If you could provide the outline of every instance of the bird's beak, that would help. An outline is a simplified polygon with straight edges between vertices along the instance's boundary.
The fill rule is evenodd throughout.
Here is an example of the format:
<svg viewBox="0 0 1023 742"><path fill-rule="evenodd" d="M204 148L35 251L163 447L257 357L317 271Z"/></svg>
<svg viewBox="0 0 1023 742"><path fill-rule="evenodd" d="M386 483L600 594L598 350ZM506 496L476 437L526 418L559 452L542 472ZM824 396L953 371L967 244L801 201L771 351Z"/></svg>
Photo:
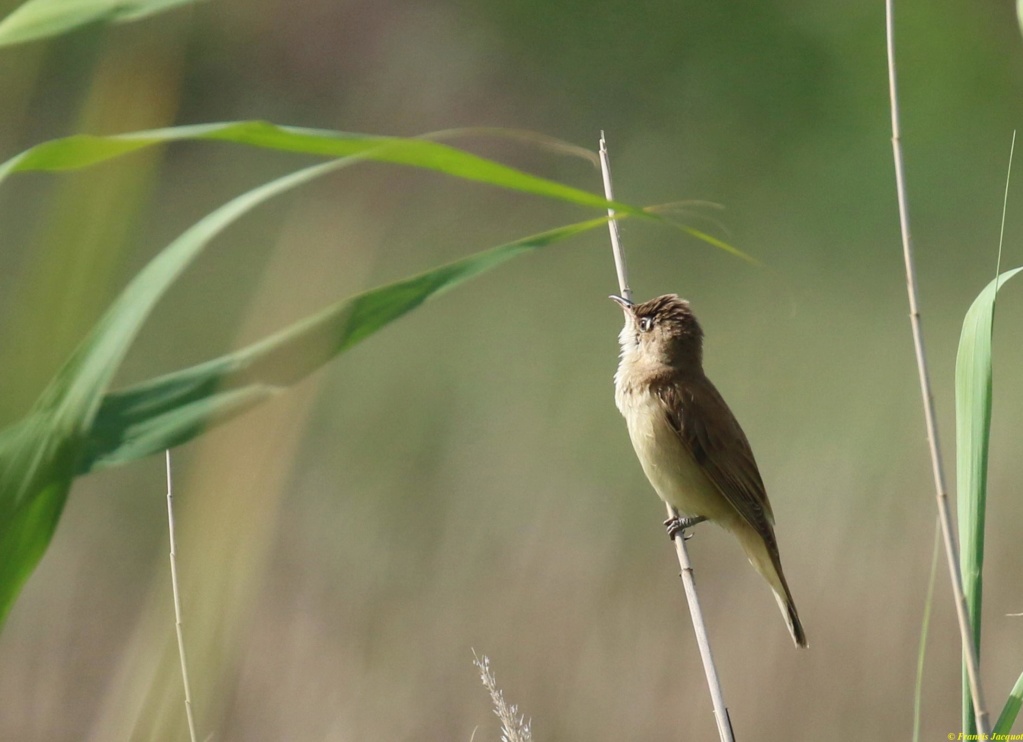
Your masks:
<svg viewBox="0 0 1023 742"><path fill-rule="evenodd" d="M627 299L623 297L616 295L612 295L608 298L620 305L624 311L631 314L634 306L634 303Z"/></svg>

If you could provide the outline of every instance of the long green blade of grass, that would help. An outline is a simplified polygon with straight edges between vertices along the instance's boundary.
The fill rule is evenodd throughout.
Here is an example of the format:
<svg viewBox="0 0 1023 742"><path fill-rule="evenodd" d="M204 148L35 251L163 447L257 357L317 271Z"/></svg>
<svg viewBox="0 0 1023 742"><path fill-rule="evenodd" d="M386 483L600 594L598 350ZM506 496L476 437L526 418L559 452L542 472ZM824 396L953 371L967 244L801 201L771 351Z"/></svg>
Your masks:
<svg viewBox="0 0 1023 742"><path fill-rule="evenodd" d="M430 139L430 134L415 138L384 137L327 130L280 126L260 121L245 121L184 126L107 136L77 135L41 143L0 164L0 182L13 173L32 171L61 171L85 168L146 148L179 141L220 141L267 149L334 158L358 155L366 159L425 169L471 181L568 202L581 206L603 210L611 208L622 213L656 219L661 218L625 203L606 201L603 197L550 180L533 175ZM566 143L562 143L567 152L572 148Z"/></svg>
<svg viewBox="0 0 1023 742"><path fill-rule="evenodd" d="M974 636L973 640L979 656L981 640L981 614L983 586L984 530L985 524L992 385L992 336L995 302L999 288L1023 269L1017 268L1001 274L984 289L970 307L964 320L957 356L955 389L956 399L957 503L961 544L960 563L964 592ZM975 728L974 711L967 681L964 676L963 711L963 728L968 733Z"/></svg>
<svg viewBox="0 0 1023 742"><path fill-rule="evenodd" d="M435 132L412 138L386 137L326 130L283 126L261 121L244 121L184 126L107 136L77 135L41 143L0 164L0 183L13 174L23 172L57 172L87 168L150 147L182 141L219 141L286 152L324 157L352 157L429 170L462 179L605 211L610 208L619 214L649 219L679 229L693 237L753 264L758 262L737 248L697 229L662 216L653 209L644 209L618 201L608 201L598 195L524 172L498 162L469 153L434 140L458 135L458 130ZM522 140L534 136L534 145L582 157L585 150L565 142L520 131L491 128L484 133L489 136Z"/></svg>
<svg viewBox="0 0 1023 742"><path fill-rule="evenodd" d="M544 247L607 223L604 217L545 232L484 251L411 278L379 287L336 304L240 351L105 396L89 433L76 473L80 474L144 457L194 438L213 425L223 422L245 411L318 369L326 362L420 305L427 299L448 290L523 253Z"/></svg>
<svg viewBox="0 0 1023 742"><path fill-rule="evenodd" d="M139 19L181 5L191 3L196 0L29 0L0 21L0 47L33 41L65 33L83 25L99 22L125 22Z"/></svg>
<svg viewBox="0 0 1023 742"><path fill-rule="evenodd" d="M1023 674L1021 674L1014 685L1003 709L992 731L999 734L1008 735L1011 731L1012 727L1023 704Z"/></svg>
<svg viewBox="0 0 1023 742"><path fill-rule="evenodd" d="M0 625L5 618L17 594L51 540L100 403L120 363L152 308L185 268L217 234L245 213L273 196L353 162L349 160L338 160L310 167L267 183L238 197L198 222L163 250L130 283L43 392L25 419L0 433Z"/></svg>

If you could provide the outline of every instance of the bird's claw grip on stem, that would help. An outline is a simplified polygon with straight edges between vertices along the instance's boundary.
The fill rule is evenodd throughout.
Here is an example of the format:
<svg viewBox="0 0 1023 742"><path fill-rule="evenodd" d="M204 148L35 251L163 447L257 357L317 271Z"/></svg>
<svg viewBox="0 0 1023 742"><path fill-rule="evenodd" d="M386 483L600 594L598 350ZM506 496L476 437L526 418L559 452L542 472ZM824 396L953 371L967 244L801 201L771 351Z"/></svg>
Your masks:
<svg viewBox="0 0 1023 742"><path fill-rule="evenodd" d="M673 541L678 533L683 533L683 538L687 539L691 537L691 534L686 534L683 532L708 519L703 516L688 517L676 516L666 519L664 522L669 538Z"/></svg>

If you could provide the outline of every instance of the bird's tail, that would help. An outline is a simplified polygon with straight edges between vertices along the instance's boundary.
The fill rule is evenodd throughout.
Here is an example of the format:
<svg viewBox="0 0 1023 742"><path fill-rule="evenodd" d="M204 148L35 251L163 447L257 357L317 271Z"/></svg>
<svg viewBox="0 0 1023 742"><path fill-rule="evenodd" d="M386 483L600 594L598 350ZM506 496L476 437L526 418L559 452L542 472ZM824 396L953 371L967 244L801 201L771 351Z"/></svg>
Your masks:
<svg viewBox="0 0 1023 742"><path fill-rule="evenodd" d="M807 639L781 565L779 552L773 531L768 524L766 532L761 532L744 522L737 535L751 563L766 580L771 587L794 642L799 647L808 647Z"/></svg>

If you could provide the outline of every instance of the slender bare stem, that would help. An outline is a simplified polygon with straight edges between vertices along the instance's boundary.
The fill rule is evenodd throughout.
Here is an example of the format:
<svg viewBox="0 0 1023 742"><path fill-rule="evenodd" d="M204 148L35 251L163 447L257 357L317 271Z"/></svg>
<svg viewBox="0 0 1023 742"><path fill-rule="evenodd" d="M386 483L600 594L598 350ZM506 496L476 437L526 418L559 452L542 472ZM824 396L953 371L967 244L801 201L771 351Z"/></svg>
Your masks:
<svg viewBox="0 0 1023 742"><path fill-rule="evenodd" d="M1007 204L1011 175L1011 170L1014 154L1016 135L1016 130L1014 130L1011 141L1006 181L1003 198L1003 207L1000 228L999 243L996 264L996 269L995 276L997 280L1001 273L1002 257L1006 216L1007 212ZM1000 286L996 286L996 294L999 287Z"/></svg>
<svg viewBox="0 0 1023 742"><path fill-rule="evenodd" d="M924 679L924 667L929 626L941 546L940 526L936 518L934 530L932 562L922 620L920 641L918 651L918 658L914 697L913 726L912 742L919 742L920 734L923 683Z"/></svg>
<svg viewBox="0 0 1023 742"><path fill-rule="evenodd" d="M685 544L685 535L682 530L675 534L674 542L694 629L711 696L714 714L721 742L734 742L734 736L713 657L695 586L693 570ZM631 302L632 293L628 283L628 275L624 253L621 246L617 220L613 209L609 209L609 230L621 296ZM605 195L608 200L614 200L609 161L604 134L602 131L599 146L600 158ZM668 517L676 518L680 515L675 508L667 504Z"/></svg>
<svg viewBox="0 0 1023 742"><path fill-rule="evenodd" d="M175 618L175 625L184 691L187 722L191 742L197 742L186 657L183 635L183 626L181 606L176 567L176 545L173 508L173 495L170 451L166 450L166 461L167 501L169 536L171 580Z"/></svg>
<svg viewBox="0 0 1023 742"><path fill-rule="evenodd" d="M900 220L911 322L926 424L939 517L960 630L963 653L976 718L977 732L981 735L989 734L990 728L979 676L979 663L962 584L957 546L945 478L935 417L934 400L928 372L918 300L917 284L909 222L899 119L894 52L893 0L886 0L886 25L890 102L892 125L892 140Z"/></svg>
<svg viewBox="0 0 1023 742"><path fill-rule="evenodd" d="M615 217L615 210L609 207L608 212L609 220L608 224L611 244L621 296L628 301L632 302L632 291L629 285L626 261L620 240L619 224ZM609 159L604 134L602 130L599 145L600 161L605 197L609 201L614 201Z"/></svg>

